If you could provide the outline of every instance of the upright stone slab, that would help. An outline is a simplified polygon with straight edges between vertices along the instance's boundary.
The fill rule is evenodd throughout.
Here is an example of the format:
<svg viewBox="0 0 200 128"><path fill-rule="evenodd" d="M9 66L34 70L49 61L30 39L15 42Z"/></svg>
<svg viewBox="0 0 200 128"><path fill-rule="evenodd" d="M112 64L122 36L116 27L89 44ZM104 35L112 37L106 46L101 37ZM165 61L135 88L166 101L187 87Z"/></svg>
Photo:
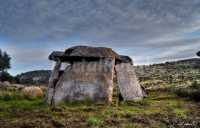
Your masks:
<svg viewBox="0 0 200 128"><path fill-rule="evenodd" d="M129 63L120 63L122 64L117 64L115 68L116 68L117 78L119 88L123 98L125 101L141 99L144 97L144 93L139 83L135 73L133 65L132 65Z"/></svg>
<svg viewBox="0 0 200 128"><path fill-rule="evenodd" d="M53 104L53 99L55 91L55 88L57 83L59 79L59 73L61 66L61 62L59 61L57 61L55 65L54 69L49 80L49 82L48 89L46 94L45 99L48 104Z"/></svg>
<svg viewBox="0 0 200 128"><path fill-rule="evenodd" d="M113 78L114 72L115 60L111 58L106 58L99 61L89 62L75 62L71 65L66 68L63 75L61 77L57 84L55 89L55 93L53 99L55 104L57 104L62 101L73 101L90 100L94 101L101 100L105 101L110 102L112 101L113 87Z"/></svg>

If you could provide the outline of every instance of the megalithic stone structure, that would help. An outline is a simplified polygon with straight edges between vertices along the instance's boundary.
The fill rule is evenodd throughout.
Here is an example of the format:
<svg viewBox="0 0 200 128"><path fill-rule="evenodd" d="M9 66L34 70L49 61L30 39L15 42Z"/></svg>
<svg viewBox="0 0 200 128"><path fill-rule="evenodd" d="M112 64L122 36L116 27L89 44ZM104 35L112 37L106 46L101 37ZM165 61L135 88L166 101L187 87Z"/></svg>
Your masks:
<svg viewBox="0 0 200 128"><path fill-rule="evenodd" d="M46 98L47 103L55 105L61 102L66 101L77 101L86 100L99 101L97 100L104 101L110 103L112 102L113 89L114 87L113 82L114 74L116 74L119 88L124 100L129 100L142 99L146 95L139 84L133 66L132 59L126 56L121 56L112 50L113 49L102 47L76 46L68 49L64 52L53 52L49 57L50 61L51 60L57 61L51 77L49 81L49 85L47 93ZM67 63L69 65L62 72L61 69L63 63Z"/></svg>

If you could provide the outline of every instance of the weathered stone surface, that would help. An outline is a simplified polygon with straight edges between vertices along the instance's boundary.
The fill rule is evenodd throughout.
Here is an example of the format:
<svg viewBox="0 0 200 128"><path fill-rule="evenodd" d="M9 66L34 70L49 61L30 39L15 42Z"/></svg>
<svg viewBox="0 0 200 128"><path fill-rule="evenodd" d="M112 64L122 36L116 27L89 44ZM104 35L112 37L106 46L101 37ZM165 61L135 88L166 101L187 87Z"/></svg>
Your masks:
<svg viewBox="0 0 200 128"><path fill-rule="evenodd" d="M50 104L53 104L53 99L55 92L55 87L59 79L59 73L61 66L61 62L59 61L57 62L56 63L54 69L49 80L49 83L47 92L45 97L45 101Z"/></svg>
<svg viewBox="0 0 200 128"><path fill-rule="evenodd" d="M72 47L65 50L65 52L56 51L50 54L49 59L52 60L56 61L60 60L64 62L69 62L82 61L83 59L89 61L99 61L99 59L106 58L119 58L119 55L112 50L111 48L99 47L82 46L74 46L76 47Z"/></svg>
<svg viewBox="0 0 200 128"><path fill-rule="evenodd" d="M118 55L118 54L114 52L111 48L97 47L80 46L76 46L68 49L64 52L53 52L48 58L57 62L57 63L54 69L51 77L49 81L49 86L47 92L46 101L50 104L56 105L62 101L70 101L91 100L95 101L100 100L111 102L112 101L113 89L113 78L115 73L117 74L118 84L119 88L124 100L130 100L141 99L145 94L138 82L135 72L133 68L133 62L131 58L127 56ZM62 73L61 69L61 62L70 64ZM114 71L116 67L116 72Z"/></svg>
<svg viewBox="0 0 200 128"><path fill-rule="evenodd" d="M75 46L70 48L69 48L65 50L65 55L69 56L73 56L78 57L76 56L87 57L101 57L99 58L106 57L117 58L119 55L116 53L110 48L103 47L99 47L83 46Z"/></svg>
<svg viewBox="0 0 200 128"><path fill-rule="evenodd" d="M25 87L22 91L24 94L24 95L30 98L44 97L43 96L43 92L41 88L33 86L29 87Z"/></svg>
<svg viewBox="0 0 200 128"><path fill-rule="evenodd" d="M116 65L116 69L118 85L123 98L123 99L127 101L128 100L134 100L141 99L143 98L145 93L143 91L140 85L139 84L138 80L135 73L133 66L129 63L123 63Z"/></svg>
<svg viewBox="0 0 200 128"><path fill-rule="evenodd" d="M114 64L114 59L113 59L107 58L109 59L105 59L100 62L79 62L75 63L72 65L67 67L64 73L56 85L55 94L53 98L55 105L64 100L70 101L91 100L95 101L98 100L102 100L110 102L112 101L113 87Z"/></svg>
<svg viewBox="0 0 200 128"><path fill-rule="evenodd" d="M5 87L11 86L10 82L6 81L5 81L1 84Z"/></svg>
<svg viewBox="0 0 200 128"><path fill-rule="evenodd" d="M132 65L133 65L133 63L132 59L128 56L126 56L120 55L118 59L117 60L117 64L124 63L128 63Z"/></svg>

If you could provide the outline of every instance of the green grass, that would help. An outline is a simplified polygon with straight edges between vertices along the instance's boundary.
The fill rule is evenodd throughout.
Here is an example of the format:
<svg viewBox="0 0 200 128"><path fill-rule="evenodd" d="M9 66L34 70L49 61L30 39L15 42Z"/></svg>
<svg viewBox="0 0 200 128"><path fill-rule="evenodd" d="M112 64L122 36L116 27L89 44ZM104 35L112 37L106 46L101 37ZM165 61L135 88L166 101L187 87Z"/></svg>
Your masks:
<svg viewBox="0 0 200 128"><path fill-rule="evenodd" d="M1 93L0 100L0 124L2 128L6 127L7 128L16 126L23 127L64 127L68 126L77 128L81 127L85 128L86 127L102 127L113 128L117 127L126 128L140 128L145 127L156 128L163 127L180 127L176 124L181 123L177 121L185 122L189 121L194 120L198 113L198 109L197 109L199 105L192 101L179 97L172 93L167 91L155 91L149 92L149 96L143 100L135 102L131 101L127 102L120 102L120 104L114 103L110 105L99 103L94 103L87 101L83 102L63 103L56 107L57 108L52 108L45 104L42 99L28 99L19 92L13 92L7 92ZM1 121L4 122L1 125Z"/></svg>
<svg viewBox="0 0 200 128"><path fill-rule="evenodd" d="M186 117L189 110L182 108L175 108L174 111L176 115L176 116L181 117Z"/></svg>
<svg viewBox="0 0 200 128"><path fill-rule="evenodd" d="M87 119L87 123L90 125L95 126L102 125L103 123L103 119L102 119L98 117L90 117Z"/></svg>
<svg viewBox="0 0 200 128"><path fill-rule="evenodd" d="M0 100L3 101L8 101L21 100L25 98L23 94L18 91L11 91L4 90L0 91Z"/></svg>

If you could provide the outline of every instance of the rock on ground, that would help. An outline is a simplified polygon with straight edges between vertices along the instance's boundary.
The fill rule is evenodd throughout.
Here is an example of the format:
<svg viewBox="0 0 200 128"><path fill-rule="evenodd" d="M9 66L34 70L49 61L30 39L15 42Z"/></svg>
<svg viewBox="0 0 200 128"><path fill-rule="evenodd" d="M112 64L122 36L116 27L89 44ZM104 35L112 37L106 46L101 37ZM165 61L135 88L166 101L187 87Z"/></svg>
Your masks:
<svg viewBox="0 0 200 128"><path fill-rule="evenodd" d="M43 97L44 94L41 88L32 86L30 87L26 87L21 91L25 94L24 95L30 98L34 98Z"/></svg>
<svg viewBox="0 0 200 128"><path fill-rule="evenodd" d="M3 84L4 88L5 87L11 86L10 82L6 81L4 81Z"/></svg>

